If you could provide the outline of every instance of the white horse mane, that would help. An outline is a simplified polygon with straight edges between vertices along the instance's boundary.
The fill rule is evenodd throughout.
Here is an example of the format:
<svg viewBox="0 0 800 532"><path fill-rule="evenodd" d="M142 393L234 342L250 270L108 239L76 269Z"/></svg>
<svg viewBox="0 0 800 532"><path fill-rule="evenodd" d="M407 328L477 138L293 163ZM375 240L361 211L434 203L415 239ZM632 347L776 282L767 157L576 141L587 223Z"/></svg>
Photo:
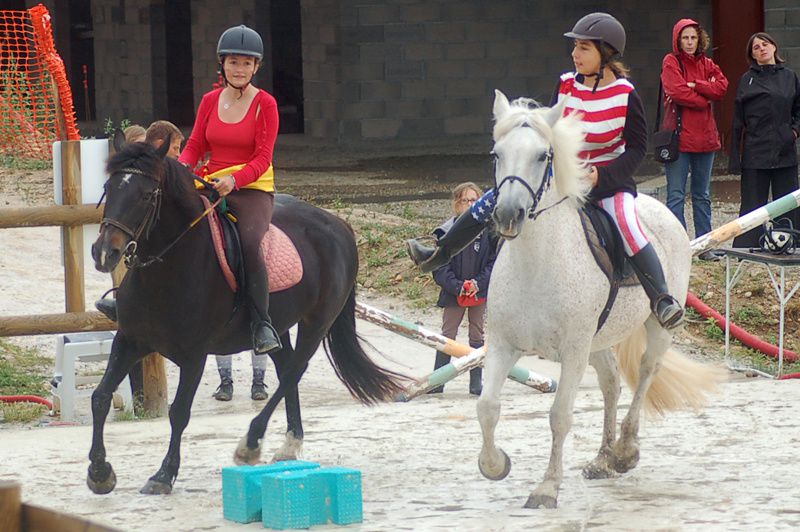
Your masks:
<svg viewBox="0 0 800 532"><path fill-rule="evenodd" d="M579 152L582 148L585 136L579 114L574 112L561 117L561 106L550 108L540 106L535 100L528 98L518 98L511 102L509 109L503 116L497 117L493 132L493 139L495 143L511 131L526 124L535 130L553 147L553 171L556 188L560 194L574 199L580 203L584 202L593 185L589 180L585 162L579 158ZM552 112L558 110L558 117L551 126L550 121Z"/></svg>

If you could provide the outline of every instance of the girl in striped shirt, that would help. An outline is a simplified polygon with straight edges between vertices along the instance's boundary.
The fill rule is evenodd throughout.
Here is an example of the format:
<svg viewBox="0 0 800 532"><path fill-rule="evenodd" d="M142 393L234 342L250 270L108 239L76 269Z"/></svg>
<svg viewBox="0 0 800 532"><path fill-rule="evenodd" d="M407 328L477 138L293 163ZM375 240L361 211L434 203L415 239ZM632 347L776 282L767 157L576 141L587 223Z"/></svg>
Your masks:
<svg viewBox="0 0 800 532"><path fill-rule="evenodd" d="M589 196L611 216L621 235L626 252L650 300L653 312L663 327L672 329L682 321L683 308L669 293L658 256L640 226L634 203L636 187L633 175L645 155L647 136L643 105L635 89L627 77L628 71L620 61L626 42L625 29L613 16L605 13L592 13L580 19L566 37L574 39L572 57L576 72L562 74L551 105L566 99L565 113L577 112L581 114L586 135L584 149L580 155L587 161L591 180L595 184ZM489 190L469 211L458 218L449 231L438 240L435 248L426 248L413 239L407 242L409 254L422 271L433 271L446 263L478 234L489 221L494 205L494 190Z"/></svg>

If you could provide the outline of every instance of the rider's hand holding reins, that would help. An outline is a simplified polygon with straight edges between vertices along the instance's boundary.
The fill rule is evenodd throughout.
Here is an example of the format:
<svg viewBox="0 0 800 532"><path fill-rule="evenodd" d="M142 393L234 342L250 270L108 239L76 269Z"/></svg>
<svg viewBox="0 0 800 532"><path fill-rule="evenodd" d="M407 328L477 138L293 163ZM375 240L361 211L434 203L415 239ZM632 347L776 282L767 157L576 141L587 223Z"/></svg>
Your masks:
<svg viewBox="0 0 800 532"><path fill-rule="evenodd" d="M219 179L214 180L213 185L214 189L223 197L227 196L231 192L235 189L235 181L232 175L229 175Z"/></svg>

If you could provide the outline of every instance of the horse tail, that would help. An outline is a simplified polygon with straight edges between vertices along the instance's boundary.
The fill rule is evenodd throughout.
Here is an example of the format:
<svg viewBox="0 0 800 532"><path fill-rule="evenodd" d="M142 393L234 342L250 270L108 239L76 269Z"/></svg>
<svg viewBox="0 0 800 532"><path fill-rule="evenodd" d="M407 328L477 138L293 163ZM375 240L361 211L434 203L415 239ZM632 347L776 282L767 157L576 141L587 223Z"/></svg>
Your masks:
<svg viewBox="0 0 800 532"><path fill-rule="evenodd" d="M323 342L324 348L337 376L345 385L351 394L364 404L373 404L380 401L389 401L406 389L400 382L409 378L381 367L374 363L362 347L362 342L367 343L355 330L355 288L350 293L344 307L335 320Z"/></svg>
<svg viewBox="0 0 800 532"><path fill-rule="evenodd" d="M720 368L695 361L670 348L665 352L645 397L644 408L647 413L662 416L667 411L689 408L699 413L707 404L709 395L718 390L718 384L724 380L725 372ZM636 331L618 345L615 350L621 374L630 388L634 390L638 387L640 363L647 346L647 331L642 324Z"/></svg>

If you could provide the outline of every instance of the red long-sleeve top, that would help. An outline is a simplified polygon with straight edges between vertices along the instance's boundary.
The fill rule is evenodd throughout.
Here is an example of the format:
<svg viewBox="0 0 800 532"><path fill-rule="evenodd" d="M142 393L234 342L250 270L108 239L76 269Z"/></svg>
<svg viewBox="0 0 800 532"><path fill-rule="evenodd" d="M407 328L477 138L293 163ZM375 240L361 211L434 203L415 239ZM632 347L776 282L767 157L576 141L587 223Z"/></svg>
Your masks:
<svg viewBox="0 0 800 532"><path fill-rule="evenodd" d="M179 160L193 168L210 152L210 156L206 165L207 173L212 173L231 166L245 164L243 168L232 174L238 188L244 187L254 182L267 171L272 163L273 152L278 130L279 120L276 99L264 90L260 88L243 119L236 123L227 123L220 120L218 114L219 97L223 89L216 89L204 95L198 109L194 127Z"/></svg>

